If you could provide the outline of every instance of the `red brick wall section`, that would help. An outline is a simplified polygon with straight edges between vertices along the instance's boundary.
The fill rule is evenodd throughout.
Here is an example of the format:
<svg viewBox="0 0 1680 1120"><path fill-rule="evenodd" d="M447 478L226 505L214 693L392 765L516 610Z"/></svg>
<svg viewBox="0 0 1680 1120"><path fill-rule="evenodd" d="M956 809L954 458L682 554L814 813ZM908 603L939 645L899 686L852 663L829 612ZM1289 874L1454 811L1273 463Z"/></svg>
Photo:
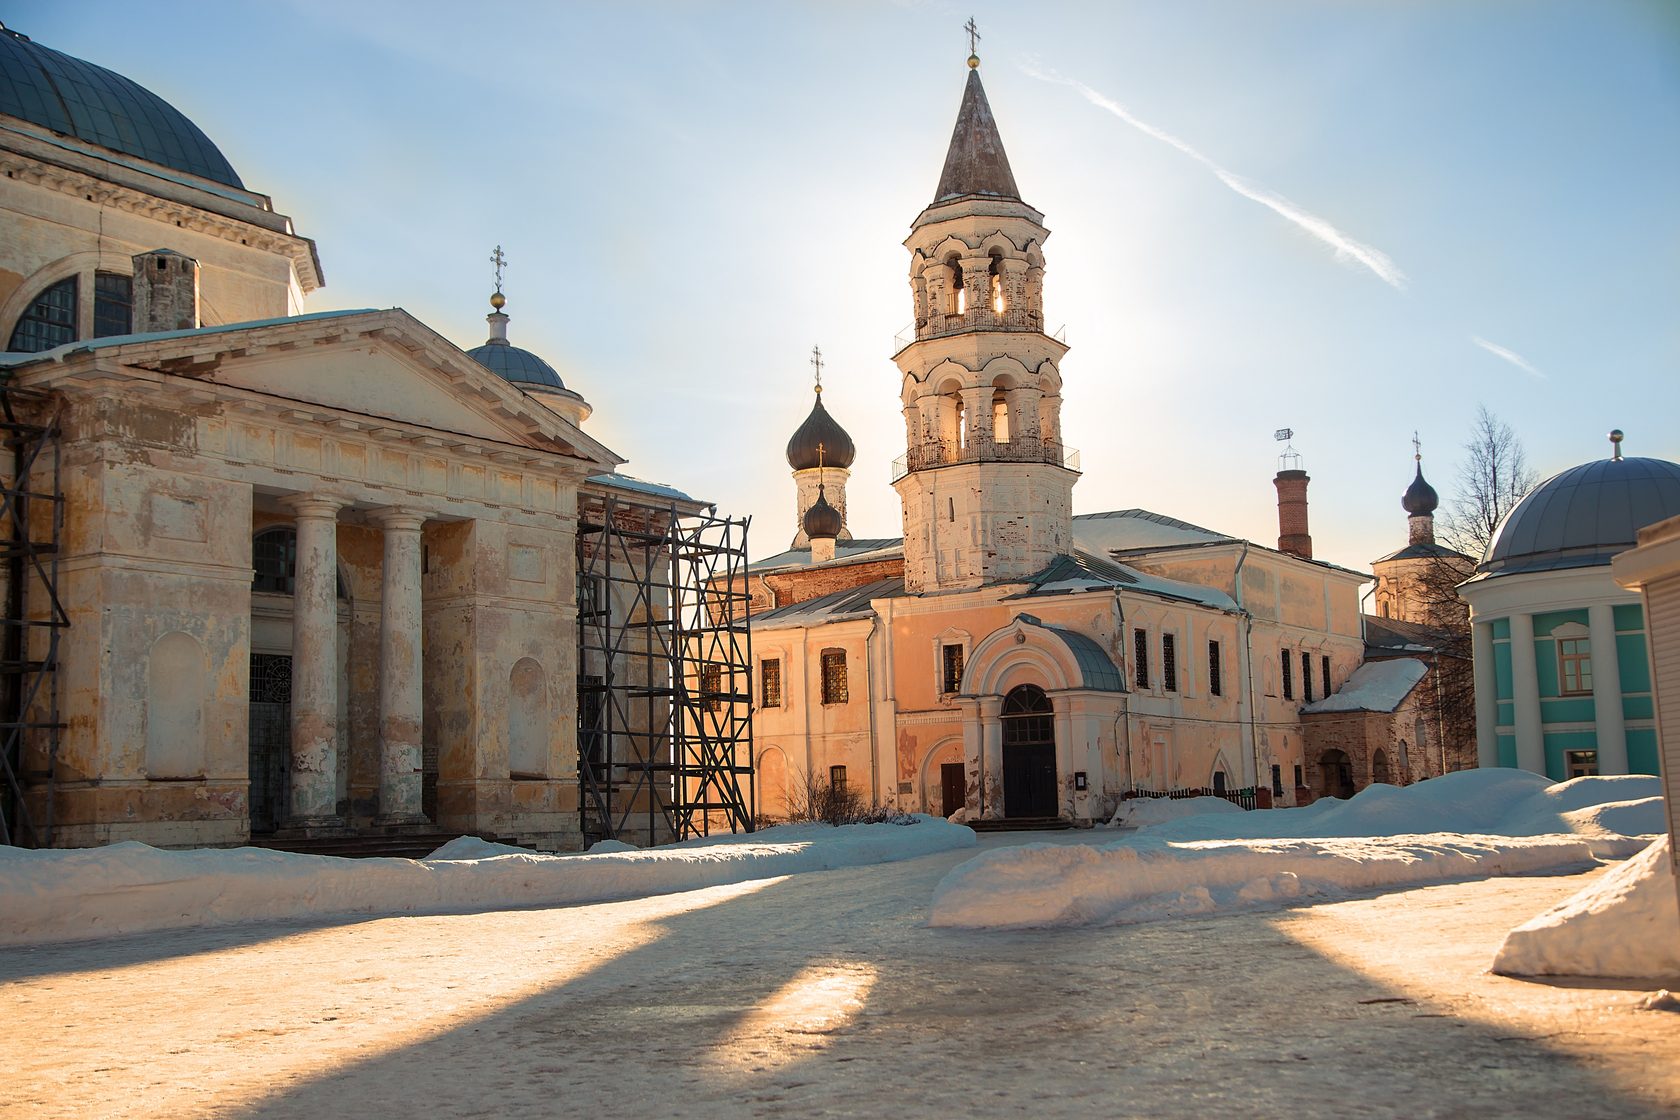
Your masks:
<svg viewBox="0 0 1680 1120"><path fill-rule="evenodd" d="M762 580L775 594L775 607L784 607L889 578L903 579L903 558L892 558L853 565L827 564L812 568L768 574ZM753 608L759 609L756 600Z"/></svg>
<svg viewBox="0 0 1680 1120"><path fill-rule="evenodd" d="M1312 542L1309 534L1307 492L1310 479L1304 470L1280 470L1274 480L1278 495L1278 504L1280 533L1278 550L1308 559L1312 558Z"/></svg>

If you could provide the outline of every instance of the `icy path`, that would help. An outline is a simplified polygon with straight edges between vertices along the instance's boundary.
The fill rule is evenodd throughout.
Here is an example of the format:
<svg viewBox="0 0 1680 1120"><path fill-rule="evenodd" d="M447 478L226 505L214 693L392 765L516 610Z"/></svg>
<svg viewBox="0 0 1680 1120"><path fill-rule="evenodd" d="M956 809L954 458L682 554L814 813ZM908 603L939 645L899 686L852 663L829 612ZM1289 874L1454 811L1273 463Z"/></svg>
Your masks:
<svg viewBox="0 0 1680 1120"><path fill-rule="evenodd" d="M1680 1107L1680 1016L1632 1010L1641 991L1547 985L1497 978L1484 971L1506 930L1580 887L1583 876L1513 878L1444 885L1299 910L1077 931L967 932L926 927L931 888L973 849L893 864L815 873L633 901L570 908L201 930L0 953L0 1013L13 1040L0 1112L10 1116L471 1116L904 1115L1421 1117L1426 1115L1644 1117Z"/></svg>

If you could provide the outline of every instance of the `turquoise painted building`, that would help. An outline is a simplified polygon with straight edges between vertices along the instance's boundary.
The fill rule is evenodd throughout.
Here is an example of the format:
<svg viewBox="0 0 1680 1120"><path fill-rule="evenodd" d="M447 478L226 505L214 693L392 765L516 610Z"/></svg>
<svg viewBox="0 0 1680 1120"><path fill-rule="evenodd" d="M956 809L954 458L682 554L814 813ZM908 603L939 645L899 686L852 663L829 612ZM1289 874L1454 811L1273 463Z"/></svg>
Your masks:
<svg viewBox="0 0 1680 1120"><path fill-rule="evenodd" d="M1474 576L1458 589L1470 606L1475 667L1478 765L1528 768L1558 780L1589 774L1659 773L1658 747L1644 609L1638 595L1618 587L1611 576L1610 558L1634 545L1637 529L1680 514L1680 465L1664 460L1620 457L1618 431L1616 456L1564 471L1537 488L1504 519Z"/></svg>

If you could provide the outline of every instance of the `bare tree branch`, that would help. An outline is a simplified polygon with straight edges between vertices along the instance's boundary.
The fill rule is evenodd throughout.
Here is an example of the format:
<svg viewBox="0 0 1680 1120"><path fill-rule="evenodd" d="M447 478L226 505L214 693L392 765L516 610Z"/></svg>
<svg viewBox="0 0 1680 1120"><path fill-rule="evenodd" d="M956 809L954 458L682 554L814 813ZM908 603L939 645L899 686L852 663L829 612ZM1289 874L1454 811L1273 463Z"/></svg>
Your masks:
<svg viewBox="0 0 1680 1120"><path fill-rule="evenodd" d="M1465 458L1460 462L1457 474L1458 491L1451 500L1443 519L1441 535L1447 545L1479 561L1484 555L1501 520L1539 481L1527 464L1524 450L1514 431L1484 405L1479 405L1470 436L1464 446Z"/></svg>

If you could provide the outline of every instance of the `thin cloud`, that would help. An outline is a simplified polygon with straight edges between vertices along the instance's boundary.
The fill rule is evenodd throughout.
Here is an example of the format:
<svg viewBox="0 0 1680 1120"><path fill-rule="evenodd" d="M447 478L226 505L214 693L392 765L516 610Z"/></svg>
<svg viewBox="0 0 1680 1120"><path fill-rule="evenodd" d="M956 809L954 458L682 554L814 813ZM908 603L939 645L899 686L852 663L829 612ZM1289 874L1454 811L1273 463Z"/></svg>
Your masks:
<svg viewBox="0 0 1680 1120"><path fill-rule="evenodd" d="M1385 253L1344 233L1327 220L1304 210L1288 200L1231 172L1180 139L1136 117L1123 106L1081 82L1023 64L1021 68L1030 76L1050 83L1066 85L1076 90L1088 100L1144 134L1173 148L1204 167L1234 192L1269 209L1330 247L1339 261L1358 263L1397 290L1404 290L1406 276Z"/></svg>
<svg viewBox="0 0 1680 1120"><path fill-rule="evenodd" d="M1518 354L1509 349L1477 336L1472 336L1471 341L1477 346L1509 363L1535 378L1545 380L1546 376Z"/></svg>

